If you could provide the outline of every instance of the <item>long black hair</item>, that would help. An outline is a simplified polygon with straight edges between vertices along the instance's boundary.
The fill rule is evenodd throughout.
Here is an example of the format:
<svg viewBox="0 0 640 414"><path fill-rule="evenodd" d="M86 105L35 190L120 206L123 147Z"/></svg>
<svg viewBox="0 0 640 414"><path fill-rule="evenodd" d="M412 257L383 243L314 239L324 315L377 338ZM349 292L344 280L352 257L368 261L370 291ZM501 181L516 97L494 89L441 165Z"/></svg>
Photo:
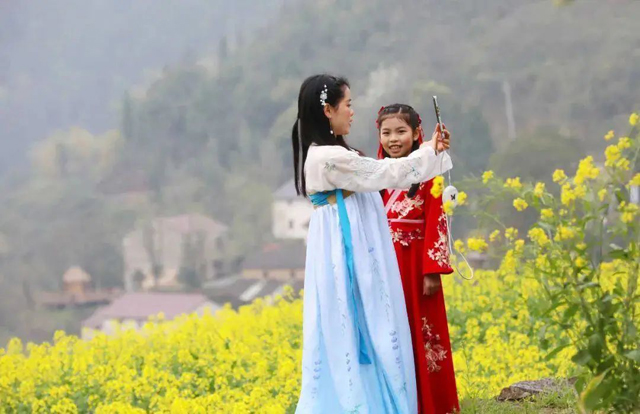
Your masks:
<svg viewBox="0 0 640 414"><path fill-rule="evenodd" d="M379 133L383 121L387 119L396 117L401 119L409 125L413 133L416 133L421 126L421 118L415 109L409 105L396 103L388 106L382 107L378 113L376 123ZM419 188L420 183L416 183L411 186L407 194L408 198L413 198ZM420 141L413 141L411 152L412 152L420 148ZM381 147L381 156L385 158L389 158L389 154Z"/></svg>
<svg viewBox="0 0 640 414"><path fill-rule="evenodd" d="M333 134L329 120L324 112L324 107L321 101L321 93L326 90L325 103L336 108L344 97L346 88L350 87L346 78L323 74L308 77L301 85L298 100L298 114L292 129L292 142L294 166L295 187L298 195L307 196L304 166L310 144L323 145L339 145L351 149L346 143L343 136Z"/></svg>

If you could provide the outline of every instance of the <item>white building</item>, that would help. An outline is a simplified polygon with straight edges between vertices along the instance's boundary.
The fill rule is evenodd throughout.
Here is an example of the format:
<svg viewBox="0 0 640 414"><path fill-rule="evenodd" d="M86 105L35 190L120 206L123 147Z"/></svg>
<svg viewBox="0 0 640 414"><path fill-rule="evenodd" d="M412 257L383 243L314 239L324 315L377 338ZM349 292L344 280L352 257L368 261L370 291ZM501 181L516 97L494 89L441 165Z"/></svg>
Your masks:
<svg viewBox="0 0 640 414"><path fill-rule="evenodd" d="M313 207L310 201L296 194L294 179L286 183L274 193L274 201L272 209L273 236L277 239L295 239L306 240L310 218L313 211Z"/></svg>

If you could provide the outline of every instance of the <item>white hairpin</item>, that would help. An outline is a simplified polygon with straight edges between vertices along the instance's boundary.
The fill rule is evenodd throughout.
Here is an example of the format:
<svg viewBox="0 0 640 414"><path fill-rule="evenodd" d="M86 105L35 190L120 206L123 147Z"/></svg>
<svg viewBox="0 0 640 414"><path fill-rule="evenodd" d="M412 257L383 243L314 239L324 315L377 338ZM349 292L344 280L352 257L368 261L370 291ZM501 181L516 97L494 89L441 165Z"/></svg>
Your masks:
<svg viewBox="0 0 640 414"><path fill-rule="evenodd" d="M327 85L325 84L323 89L320 94L320 102L322 106L324 106L326 105L326 101L328 97L328 92Z"/></svg>

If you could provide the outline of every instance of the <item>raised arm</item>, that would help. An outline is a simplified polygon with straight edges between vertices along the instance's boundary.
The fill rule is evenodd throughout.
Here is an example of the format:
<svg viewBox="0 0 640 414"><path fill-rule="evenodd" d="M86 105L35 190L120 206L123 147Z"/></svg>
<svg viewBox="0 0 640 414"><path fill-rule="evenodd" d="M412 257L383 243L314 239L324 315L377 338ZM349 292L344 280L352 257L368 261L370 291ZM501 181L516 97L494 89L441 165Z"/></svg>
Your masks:
<svg viewBox="0 0 640 414"><path fill-rule="evenodd" d="M432 148L424 146L410 154L408 157L395 159L389 158L378 160L361 156L354 152L338 146L320 147L326 156L318 157L316 168L321 168L319 180L323 184L315 191L324 191L338 188L356 192L369 192L395 188L405 189L416 183L426 181L452 168L451 160L447 153L436 154Z"/></svg>

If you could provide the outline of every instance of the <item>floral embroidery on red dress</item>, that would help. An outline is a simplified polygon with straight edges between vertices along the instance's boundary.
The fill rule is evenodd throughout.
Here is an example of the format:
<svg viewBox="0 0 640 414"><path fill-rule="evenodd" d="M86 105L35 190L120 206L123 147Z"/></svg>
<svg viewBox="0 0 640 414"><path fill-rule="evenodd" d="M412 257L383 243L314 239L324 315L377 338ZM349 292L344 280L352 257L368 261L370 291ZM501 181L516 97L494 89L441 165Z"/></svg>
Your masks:
<svg viewBox="0 0 640 414"><path fill-rule="evenodd" d="M397 213L399 219L406 217L412 210L419 208L424 204L424 200L418 195L413 198L409 198L405 196L403 200L398 202L395 202L391 208L391 212Z"/></svg>
<svg viewBox="0 0 640 414"><path fill-rule="evenodd" d="M442 368L437 364L447 358L447 352L443 346L436 342L440 342L440 336L432 332L433 326L428 324L426 317L421 318L423 322L422 333L423 333L425 357L426 358L429 372L437 372Z"/></svg>
<svg viewBox="0 0 640 414"><path fill-rule="evenodd" d="M447 225L447 216L442 208L442 212L438 219L437 229L438 237L433 246L427 252L430 258L438 263L439 266L444 267L449 267L450 265L449 259L450 255L448 244Z"/></svg>
<svg viewBox="0 0 640 414"><path fill-rule="evenodd" d="M409 231L404 231L401 229L394 229L390 227L391 235L393 242L398 242L404 246L408 246L413 241L419 239L425 239L420 229L417 229Z"/></svg>

